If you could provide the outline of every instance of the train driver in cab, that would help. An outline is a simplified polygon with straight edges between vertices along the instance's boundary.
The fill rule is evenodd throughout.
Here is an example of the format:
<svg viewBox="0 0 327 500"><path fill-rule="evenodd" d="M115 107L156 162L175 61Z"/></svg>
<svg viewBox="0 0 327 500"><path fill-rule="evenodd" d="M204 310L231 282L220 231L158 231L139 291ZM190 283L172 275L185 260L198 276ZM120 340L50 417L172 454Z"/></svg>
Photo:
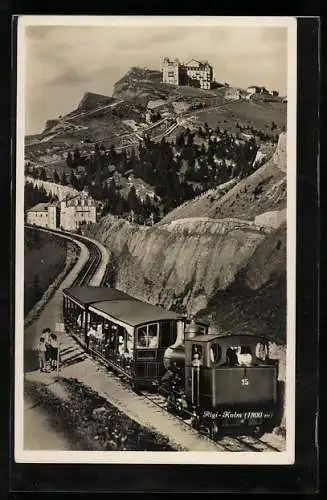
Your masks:
<svg viewBox="0 0 327 500"><path fill-rule="evenodd" d="M252 355L250 347L245 345L241 345L243 346L238 346L236 352L239 366L251 366L252 364Z"/></svg>

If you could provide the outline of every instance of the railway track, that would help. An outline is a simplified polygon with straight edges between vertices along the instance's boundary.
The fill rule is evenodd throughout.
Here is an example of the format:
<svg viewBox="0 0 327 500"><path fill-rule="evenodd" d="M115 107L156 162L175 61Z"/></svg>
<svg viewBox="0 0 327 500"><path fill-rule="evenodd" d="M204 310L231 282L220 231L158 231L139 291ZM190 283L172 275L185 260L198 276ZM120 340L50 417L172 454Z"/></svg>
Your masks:
<svg viewBox="0 0 327 500"><path fill-rule="evenodd" d="M80 241L88 247L89 253L89 257L83 268L81 272L76 278L72 284L72 286L80 286L87 285L95 273L101 261L101 253L98 247L90 242L87 242L85 239L73 237L79 241Z"/></svg>
<svg viewBox="0 0 327 500"><path fill-rule="evenodd" d="M201 433L200 434L204 439L216 443L227 451L232 452L279 452L283 451L282 449L272 445L264 440L248 435L243 435L235 437L231 436L224 436L217 440L212 440L207 434ZM185 419L177 415L173 414L168 410L167 399L163 396L157 393L146 390L140 390L138 393L139 397L143 398L148 405L153 405L157 407L158 411L164 412L167 419L170 420L178 420L182 426L186 427L191 432L198 434L200 433L192 427L191 419ZM127 377L122 374L116 372L110 367L94 352L92 355L89 355L96 363L100 367L104 367L108 370L107 375L122 383L124 386L124 390L133 392L129 386Z"/></svg>
<svg viewBox="0 0 327 500"><path fill-rule="evenodd" d="M96 271L101 261L102 256L100 250L98 246L84 238L66 231L58 231L49 229L41 228L29 224L25 224L25 228L42 230L56 235L62 235L67 236L82 243L87 247L89 252L89 256L87 261L83 267L81 271L74 281L71 286L83 286L87 285L92 278ZM108 271L106 271L102 280L104 283Z"/></svg>
<svg viewBox="0 0 327 500"><path fill-rule="evenodd" d="M233 452L247 452L251 451L264 452L280 452L280 449L271 445L260 439L252 436L244 435L236 437L225 436L215 442L220 445L228 451ZM154 394L148 391L140 391L140 395L166 412L173 418L177 418L179 420L185 425L193 429L191 419L184 419L177 415L172 415L168 410L166 398L158 394ZM213 441L206 434L201 434L208 440Z"/></svg>
<svg viewBox="0 0 327 500"><path fill-rule="evenodd" d="M220 439L215 441L227 451L232 452L280 452L282 450L258 438L246 435L236 436L238 437L225 436ZM93 243L77 235L62 231L46 230L49 232L69 236L81 242L87 246L89 251L89 257L82 270L73 282L72 286L80 286L87 285L93 276L101 261L101 253L98 247ZM157 393L145 390L141 390L138 394L141 397L150 405L155 405L159 411L165 412L168 419L175 419L179 420L181 425L186 426L191 432L196 432L192 425L191 419L186 419L171 413L168 409L167 399L163 396ZM96 352L93 352L91 357L99 366L109 368L111 376L123 383L129 382L124 374L119 374L111 369L104 360L97 356ZM101 285L106 281L109 270L107 269L104 274ZM200 433L205 440L213 441L208 435ZM123 390L132 391L127 384ZM84 347L79 340L78 343L84 350ZM34 226L26 225L29 228L35 228ZM77 340L74 335L75 341Z"/></svg>

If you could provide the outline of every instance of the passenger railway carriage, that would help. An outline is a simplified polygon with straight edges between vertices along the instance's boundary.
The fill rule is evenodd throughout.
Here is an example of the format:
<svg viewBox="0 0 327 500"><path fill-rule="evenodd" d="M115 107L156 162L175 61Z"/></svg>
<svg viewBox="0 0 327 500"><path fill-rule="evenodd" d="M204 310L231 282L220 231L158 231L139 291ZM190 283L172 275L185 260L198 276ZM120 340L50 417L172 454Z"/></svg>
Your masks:
<svg viewBox="0 0 327 500"><path fill-rule="evenodd" d="M186 320L173 312L140 301L116 289L87 286L65 289L63 309L66 330L76 335L79 341L107 363L128 377L133 388L144 386L158 386L159 382L165 371L163 360L164 353L167 348L176 342L177 337L182 340ZM200 321L199 327L204 333L209 325Z"/></svg>
<svg viewBox="0 0 327 500"><path fill-rule="evenodd" d="M66 330L74 335L88 350L127 378L133 388L155 387L167 398L169 411L193 420L195 427L215 436L224 428L232 429L251 428L258 434L273 429L277 408L277 390L278 362L269 359L269 339L243 332L227 332L220 334L209 333L209 323L193 318L188 319L175 313L143 302L115 289L84 286L64 289L64 318Z"/></svg>

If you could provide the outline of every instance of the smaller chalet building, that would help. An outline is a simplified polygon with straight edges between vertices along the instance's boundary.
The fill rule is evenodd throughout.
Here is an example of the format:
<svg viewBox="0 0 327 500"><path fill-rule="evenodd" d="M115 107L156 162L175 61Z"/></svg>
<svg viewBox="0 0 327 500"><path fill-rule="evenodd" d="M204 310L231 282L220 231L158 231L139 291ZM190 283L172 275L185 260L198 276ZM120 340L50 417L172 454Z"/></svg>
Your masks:
<svg viewBox="0 0 327 500"><path fill-rule="evenodd" d="M252 95L255 94L267 94L269 93L267 89L265 87L252 85L253 86L249 86L247 90L247 93Z"/></svg>
<svg viewBox="0 0 327 500"><path fill-rule="evenodd" d="M89 223L97 223L97 217L96 202L85 192L80 193L80 194L72 196L68 196L59 202L55 203L40 203L26 211L26 221L30 224L51 229L57 229L61 228L68 231L77 231L82 224Z"/></svg>
<svg viewBox="0 0 327 500"><path fill-rule="evenodd" d="M26 220L28 224L36 225L42 227L52 229L56 229L58 226L58 204L54 203L40 203L35 206L31 208L26 211Z"/></svg>

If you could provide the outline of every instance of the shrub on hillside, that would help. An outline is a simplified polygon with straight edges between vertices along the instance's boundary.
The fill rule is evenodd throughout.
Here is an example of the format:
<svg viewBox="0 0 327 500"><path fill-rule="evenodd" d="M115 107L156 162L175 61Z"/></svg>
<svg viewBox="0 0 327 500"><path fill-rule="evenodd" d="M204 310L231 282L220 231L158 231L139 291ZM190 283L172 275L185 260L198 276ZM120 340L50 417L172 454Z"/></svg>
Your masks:
<svg viewBox="0 0 327 500"><path fill-rule="evenodd" d="M60 382L69 394L68 400L59 399L47 387L28 382L25 387L31 397L32 395L40 405L48 410L54 423L66 431L78 445L79 449L87 450L108 451L175 451L168 443L168 439L140 425L131 419L91 389L75 379L61 379Z"/></svg>

